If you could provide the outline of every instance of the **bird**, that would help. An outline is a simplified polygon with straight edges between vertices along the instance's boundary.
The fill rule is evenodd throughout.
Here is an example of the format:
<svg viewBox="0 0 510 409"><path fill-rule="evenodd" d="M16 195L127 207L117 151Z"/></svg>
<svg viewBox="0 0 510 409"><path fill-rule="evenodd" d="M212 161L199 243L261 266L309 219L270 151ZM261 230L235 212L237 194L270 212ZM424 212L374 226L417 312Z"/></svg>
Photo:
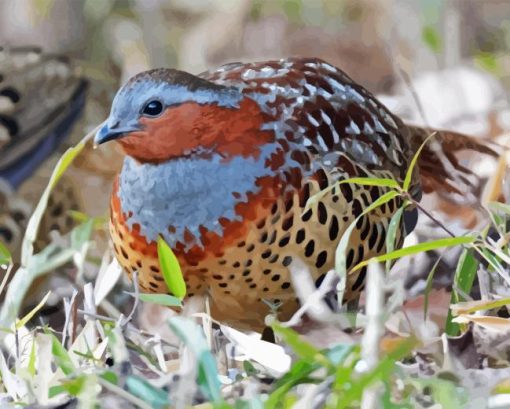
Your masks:
<svg viewBox="0 0 510 409"><path fill-rule="evenodd" d="M17 195L17 190L26 180L33 176L41 164L55 152L68 135L84 109L88 82L78 71L72 61L66 55L47 53L38 47L24 46L20 47L0 47L0 239L14 254L18 252L21 240L34 204ZM66 209L76 209L78 200L75 189L71 182L64 179L57 185L50 197L47 211L43 217L40 229L41 246L49 241L48 232L57 228L63 233L72 227L73 221L67 214Z"/></svg>
<svg viewBox="0 0 510 409"><path fill-rule="evenodd" d="M287 58L279 60L248 63L231 63L197 75L169 68L157 68L137 74L126 82L115 95L109 116L95 136L96 146L111 140L117 142L125 154L123 165L113 185L110 203L110 234L116 259L131 278L136 271L140 289L145 292L168 293L158 260L157 241L161 238L170 246L180 264L187 289L186 297L208 296L212 318L239 328L262 329L265 318L276 304L278 319L288 319L300 306L294 287L291 268L296 259L304 262L317 287L334 266L336 249L342 234L356 220L346 251L347 279L344 302L356 299L364 287L366 268L353 271L355 264L385 252L385 239L391 217L403 203L403 198L397 197L366 215L361 212L388 190L384 187L338 182L353 177L391 178L402 184L415 153L430 133L425 129L409 126L393 114L368 91L335 66L317 58ZM469 137L441 131L432 144L425 145L411 180L410 193L418 202L423 192L435 191L445 195L461 194L471 183L471 172L459 164L452 154L465 148L493 154L491 149ZM397 231L397 247L402 246L403 238L414 228L417 209L410 209Z"/></svg>

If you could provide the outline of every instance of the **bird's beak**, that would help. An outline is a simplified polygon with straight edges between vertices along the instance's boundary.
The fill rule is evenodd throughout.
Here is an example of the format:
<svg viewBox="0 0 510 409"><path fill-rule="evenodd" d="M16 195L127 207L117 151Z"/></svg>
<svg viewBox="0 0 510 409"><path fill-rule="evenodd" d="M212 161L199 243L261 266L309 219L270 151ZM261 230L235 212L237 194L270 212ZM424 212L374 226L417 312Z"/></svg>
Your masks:
<svg viewBox="0 0 510 409"><path fill-rule="evenodd" d="M132 132L141 130L136 126L120 126L117 124L111 127L106 121L102 127L98 130L94 138L94 145L96 146L104 143L111 140L117 139L123 136Z"/></svg>

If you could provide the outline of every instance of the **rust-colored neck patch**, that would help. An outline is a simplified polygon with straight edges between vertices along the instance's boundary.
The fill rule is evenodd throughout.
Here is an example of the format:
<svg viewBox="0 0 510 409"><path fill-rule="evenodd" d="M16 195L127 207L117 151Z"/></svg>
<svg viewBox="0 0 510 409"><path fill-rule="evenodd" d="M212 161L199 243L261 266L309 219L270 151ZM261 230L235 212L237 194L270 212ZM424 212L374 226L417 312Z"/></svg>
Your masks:
<svg viewBox="0 0 510 409"><path fill-rule="evenodd" d="M141 118L140 122L144 129L138 132L134 132L118 140L126 154L143 163L160 163L170 159L195 154L204 156L213 152L219 153L227 159L234 156L257 157L260 151L260 146L274 140L273 132L261 131L264 118L257 103L251 99L245 97L241 102L239 108L228 108L215 105L203 105L193 102L185 103L175 107L170 107L160 116L156 118Z"/></svg>

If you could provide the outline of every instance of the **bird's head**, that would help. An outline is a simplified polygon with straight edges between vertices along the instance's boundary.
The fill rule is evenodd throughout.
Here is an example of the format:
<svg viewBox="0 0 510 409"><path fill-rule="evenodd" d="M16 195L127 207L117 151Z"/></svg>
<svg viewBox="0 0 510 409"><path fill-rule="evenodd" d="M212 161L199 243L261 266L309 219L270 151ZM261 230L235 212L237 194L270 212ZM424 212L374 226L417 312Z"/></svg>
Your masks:
<svg viewBox="0 0 510 409"><path fill-rule="evenodd" d="M113 101L110 115L95 137L95 143L99 144L116 139L126 153L140 162L157 163L181 157L207 155L217 153L227 158L237 155L249 156L257 154L259 146L274 139L272 133L261 131L263 116L257 103L244 95L237 88L219 85L187 73L171 69L155 69L138 74L129 80L118 92Z"/></svg>

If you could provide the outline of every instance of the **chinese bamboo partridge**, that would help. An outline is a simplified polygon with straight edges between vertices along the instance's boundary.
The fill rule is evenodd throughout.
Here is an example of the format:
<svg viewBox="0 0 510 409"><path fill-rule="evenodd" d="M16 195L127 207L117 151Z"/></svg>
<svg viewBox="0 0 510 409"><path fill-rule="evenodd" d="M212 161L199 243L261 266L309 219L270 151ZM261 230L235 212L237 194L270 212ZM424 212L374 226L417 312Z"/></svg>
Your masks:
<svg viewBox="0 0 510 409"><path fill-rule="evenodd" d="M384 193L383 188L344 184L334 187L308 210L304 211L308 198L344 178L371 176L403 180L415 151L428 133L405 125L386 109L375 97L340 70L320 60L299 58L248 64L234 63L197 76L171 69L157 69L137 74L120 89L114 100L109 118L96 136L96 144L116 139L127 155L114 187L111 202L111 234L117 259L129 275L137 270L141 289L151 292L167 292L158 261L156 242L161 235L174 251L182 267L189 297L209 293L213 317L239 326L260 328L269 310L268 301L281 301L280 318L288 318L298 307L289 271L293 259L298 258L307 263L317 285L334 265L335 250L344 230L371 203ZM451 153L462 148L480 148L472 139L444 133L439 139L442 156L430 147L425 148L420 165L423 188L457 192L459 187L449 168L460 174L469 172L457 164ZM391 216L401 203L396 199L359 219L351 236L347 256L348 267L385 251L385 233ZM348 277L346 299L352 299L364 288L364 269ZM412 194L419 199L422 189L418 170L412 180ZM398 237L400 243L406 232L403 222ZM479 150L491 152L483 146Z"/></svg>

